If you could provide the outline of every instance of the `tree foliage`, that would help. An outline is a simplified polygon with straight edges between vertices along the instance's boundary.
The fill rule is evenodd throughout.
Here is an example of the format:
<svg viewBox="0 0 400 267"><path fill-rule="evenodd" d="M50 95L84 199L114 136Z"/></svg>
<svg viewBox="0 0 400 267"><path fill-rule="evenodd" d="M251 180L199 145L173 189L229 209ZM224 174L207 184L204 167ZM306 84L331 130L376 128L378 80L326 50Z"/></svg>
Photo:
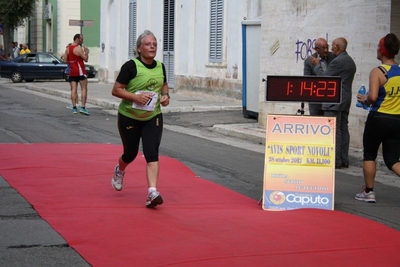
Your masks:
<svg viewBox="0 0 400 267"><path fill-rule="evenodd" d="M3 34L4 46L6 54L12 52L11 47L11 34L13 30L19 26L24 25L25 20L34 14L36 6L38 0L0 0L0 22L3 26Z"/></svg>

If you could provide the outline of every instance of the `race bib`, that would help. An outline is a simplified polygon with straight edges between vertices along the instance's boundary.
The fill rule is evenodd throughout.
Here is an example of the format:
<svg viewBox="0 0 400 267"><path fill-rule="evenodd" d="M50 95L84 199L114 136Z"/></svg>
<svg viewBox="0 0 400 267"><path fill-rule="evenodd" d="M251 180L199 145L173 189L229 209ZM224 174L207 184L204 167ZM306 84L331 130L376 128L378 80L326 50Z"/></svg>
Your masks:
<svg viewBox="0 0 400 267"><path fill-rule="evenodd" d="M151 92L147 91L138 91L134 94L139 94L144 93L148 94L151 97L147 103L143 105L135 102L133 102L132 107L136 109L144 110L149 111L154 111L155 107L157 103L158 97L158 93Z"/></svg>

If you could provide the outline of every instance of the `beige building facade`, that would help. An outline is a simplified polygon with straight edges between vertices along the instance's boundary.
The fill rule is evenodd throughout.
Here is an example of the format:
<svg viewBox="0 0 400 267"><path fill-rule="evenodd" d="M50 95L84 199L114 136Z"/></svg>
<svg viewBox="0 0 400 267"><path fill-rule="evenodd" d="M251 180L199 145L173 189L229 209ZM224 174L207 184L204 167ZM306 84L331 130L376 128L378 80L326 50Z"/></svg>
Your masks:
<svg viewBox="0 0 400 267"><path fill-rule="evenodd" d="M146 29L153 31L158 41L157 59L162 60L166 66L169 86L174 90L198 91L211 95L221 95L243 100L243 106L252 107L258 116L259 127L265 128L267 114L282 114L295 115L300 107L300 103L266 102L266 84L262 80L268 75L289 75L298 76L303 74L303 63L305 58L313 53L313 42L320 37L325 37L330 45L336 37L345 37L348 41L348 52L358 66L353 85L353 101L350 113L349 123L352 147L362 148L362 134L367 112L354 106L357 89L363 84L368 85L368 77L371 69L381 63L376 58L376 50L379 39L391 31L400 36L400 2L393 0L283 0L279 1L261 0L132 0L101 0L101 21L100 38L101 45L99 78L101 82L113 83L118 74L120 66L132 57L136 38ZM250 29L244 38L244 28Z"/></svg>

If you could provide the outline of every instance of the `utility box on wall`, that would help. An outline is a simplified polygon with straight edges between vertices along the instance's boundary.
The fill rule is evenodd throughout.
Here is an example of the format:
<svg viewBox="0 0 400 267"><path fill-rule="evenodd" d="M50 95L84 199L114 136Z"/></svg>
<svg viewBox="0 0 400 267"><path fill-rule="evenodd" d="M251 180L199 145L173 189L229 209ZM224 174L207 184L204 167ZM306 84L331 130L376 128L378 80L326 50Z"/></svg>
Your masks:
<svg viewBox="0 0 400 267"><path fill-rule="evenodd" d="M242 98L243 116L247 118L251 117L258 118L259 106L259 95L260 73L260 55L261 33L261 21L246 21L242 21L242 68L243 72L242 89Z"/></svg>

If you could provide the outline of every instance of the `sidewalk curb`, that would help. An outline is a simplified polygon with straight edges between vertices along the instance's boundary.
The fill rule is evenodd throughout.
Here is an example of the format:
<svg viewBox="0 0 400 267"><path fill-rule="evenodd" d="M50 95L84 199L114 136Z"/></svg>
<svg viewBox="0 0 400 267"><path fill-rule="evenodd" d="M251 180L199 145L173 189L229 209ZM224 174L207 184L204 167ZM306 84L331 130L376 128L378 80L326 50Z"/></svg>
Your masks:
<svg viewBox="0 0 400 267"><path fill-rule="evenodd" d="M187 107L162 107L162 111L165 113L174 112L194 112L215 111L221 111L238 110L243 108L237 105L226 105L212 106L194 105ZM64 98L70 99L70 94L71 93L55 89L51 89L39 86L33 85L26 85L26 89L34 91ZM113 110L118 110L120 102L116 97L116 101L112 101L105 99L101 99L95 98L88 96L87 103ZM111 91L110 94L111 97Z"/></svg>
<svg viewBox="0 0 400 267"><path fill-rule="evenodd" d="M72 98L71 97L70 93L63 91L62 91L55 89L51 89L39 86L33 85L26 85L26 89L34 91L41 93L45 93L46 94L60 97L68 99ZM95 105L114 110L117 110L119 105L119 101L111 102L109 100L103 99L98 99L90 97L87 98L87 103Z"/></svg>

